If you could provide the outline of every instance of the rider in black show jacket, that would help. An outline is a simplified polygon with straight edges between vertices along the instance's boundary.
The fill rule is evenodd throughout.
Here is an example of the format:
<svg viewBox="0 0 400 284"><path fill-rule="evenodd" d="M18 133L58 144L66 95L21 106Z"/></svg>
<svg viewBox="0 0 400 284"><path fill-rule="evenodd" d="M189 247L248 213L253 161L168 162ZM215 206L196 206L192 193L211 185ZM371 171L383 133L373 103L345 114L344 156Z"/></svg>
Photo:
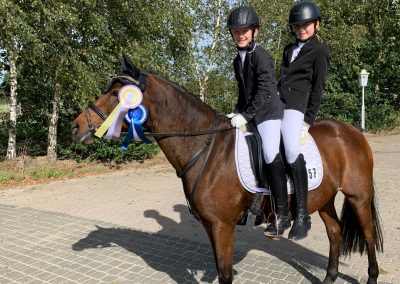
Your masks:
<svg viewBox="0 0 400 284"><path fill-rule="evenodd" d="M250 122L253 118L256 125L266 120L282 118L283 105L277 92L274 69L274 62L270 54L263 48L253 42L247 49L247 53L245 59L243 69L239 53L233 62L236 79L238 83L239 93L238 101L236 106L236 110L243 115L246 120Z"/></svg>
<svg viewBox="0 0 400 284"><path fill-rule="evenodd" d="M286 105L285 109L295 109L305 114L304 121L310 125L314 124L315 118L321 103L325 79L328 70L330 50L328 46L322 43L314 36L304 45L296 58L290 63L293 50L296 47L296 43L288 44L284 50L281 68L281 78L279 82L278 87L282 100Z"/></svg>
<svg viewBox="0 0 400 284"><path fill-rule="evenodd" d="M285 104L284 114L281 125L281 131L289 175L292 181L294 192L294 200L295 218L288 235L288 239L299 240L307 237L311 224L308 209L308 172L301 146L305 143L308 129L314 122L321 103L324 84L327 73L330 54L329 47L322 43L317 33L321 22L321 13L316 4L310 1L298 1L291 8L288 19L288 24L291 33L296 39L294 43L288 45L284 48L280 80L278 84L278 89L282 100ZM283 226L287 225L287 216L278 216L275 222L269 224L265 230L265 235L269 237L281 234Z"/></svg>

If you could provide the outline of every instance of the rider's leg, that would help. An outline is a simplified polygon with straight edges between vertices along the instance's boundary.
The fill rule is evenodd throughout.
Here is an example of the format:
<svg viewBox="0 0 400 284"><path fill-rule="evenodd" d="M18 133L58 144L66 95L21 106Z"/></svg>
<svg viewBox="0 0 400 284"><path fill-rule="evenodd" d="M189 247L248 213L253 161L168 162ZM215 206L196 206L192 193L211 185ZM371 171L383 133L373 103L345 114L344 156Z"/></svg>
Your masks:
<svg viewBox="0 0 400 284"><path fill-rule="evenodd" d="M300 154L294 163L290 164L291 176L293 182L296 200L296 215L293 226L289 233L288 238L290 239L299 240L307 237L308 231L310 229L311 225L308 214L307 204L308 188L308 180L306 168L306 164L304 160L303 154Z"/></svg>
<svg viewBox="0 0 400 284"><path fill-rule="evenodd" d="M265 231L265 234L270 237L278 237L283 234L285 229L289 228L291 219L289 213L288 207L287 184L286 174L284 165L280 152L279 154L280 134L281 120L269 120L257 125L258 130L262 138L263 144L264 159L265 159L267 166L267 178L274 201L276 215L275 222L268 225Z"/></svg>
<svg viewBox="0 0 400 284"><path fill-rule="evenodd" d="M302 130L304 116L301 112L294 110L285 110L282 122L282 136L285 149L286 159L290 167L290 175L293 181L296 205L296 218L294 219L294 223L290 232L289 233L289 238L298 240L306 237L310 226L307 207L308 180L304 158L300 151L301 132Z"/></svg>

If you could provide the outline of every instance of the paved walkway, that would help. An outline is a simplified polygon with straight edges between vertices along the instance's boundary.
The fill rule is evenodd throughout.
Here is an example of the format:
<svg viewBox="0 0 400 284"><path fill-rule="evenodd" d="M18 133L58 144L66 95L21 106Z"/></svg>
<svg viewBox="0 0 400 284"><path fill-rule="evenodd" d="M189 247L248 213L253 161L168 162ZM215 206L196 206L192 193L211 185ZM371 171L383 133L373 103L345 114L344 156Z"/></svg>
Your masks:
<svg viewBox="0 0 400 284"><path fill-rule="evenodd" d="M201 225L188 214L180 182L171 171L159 171L139 174L131 171L124 170L115 173L0 191L0 283L190 283L218 283L211 247ZM236 235L234 262L235 283L319 283L324 278L328 252L328 242L323 224L318 214L312 214L313 226L308 238L294 243L284 238L278 241L265 240L262 227L249 230L239 226ZM400 210L398 192L400 181L398 176L400 165L400 135L385 136L369 136L375 159L375 178L377 185L378 204L384 229L385 252L377 255L380 269L379 283L400 283ZM367 257L354 254L350 258L340 259L340 274L336 283L367 283Z"/></svg>

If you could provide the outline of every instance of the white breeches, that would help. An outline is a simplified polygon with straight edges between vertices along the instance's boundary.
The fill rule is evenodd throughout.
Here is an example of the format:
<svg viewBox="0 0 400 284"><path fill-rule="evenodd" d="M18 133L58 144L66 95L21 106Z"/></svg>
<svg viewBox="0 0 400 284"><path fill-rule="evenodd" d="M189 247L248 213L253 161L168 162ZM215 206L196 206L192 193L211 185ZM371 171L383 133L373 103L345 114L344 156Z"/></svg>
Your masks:
<svg viewBox="0 0 400 284"><path fill-rule="evenodd" d="M257 128L262 140L262 147L264 155L264 159L267 164L271 163L279 152L281 133L281 119L275 120L268 120L263 122L258 125L257 124Z"/></svg>
<svg viewBox="0 0 400 284"><path fill-rule="evenodd" d="M282 120L281 129L282 137L285 150L286 159L289 164L294 163L300 153L301 137L304 120L304 114L296 110L290 109L284 111L284 116Z"/></svg>

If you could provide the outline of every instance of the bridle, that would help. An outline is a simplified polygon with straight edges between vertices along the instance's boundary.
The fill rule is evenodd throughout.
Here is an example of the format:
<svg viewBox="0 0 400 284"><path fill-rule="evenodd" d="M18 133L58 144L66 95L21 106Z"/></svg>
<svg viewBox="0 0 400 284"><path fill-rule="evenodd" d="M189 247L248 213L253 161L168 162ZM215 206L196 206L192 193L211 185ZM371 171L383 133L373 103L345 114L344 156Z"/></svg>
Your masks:
<svg viewBox="0 0 400 284"><path fill-rule="evenodd" d="M94 127L90 117L89 109L90 109L94 112L104 121L107 119L108 115L106 114L100 109L92 102L90 102L88 106L85 110L86 118L88 127L90 132L94 135L95 131L96 133L97 126L96 128Z"/></svg>
<svg viewBox="0 0 400 284"><path fill-rule="evenodd" d="M107 93L110 89L112 86L114 81L117 80L124 84L132 84L138 87L143 93L146 88L147 84L146 77L148 72L141 70L140 71L139 79L137 80L130 76L124 75L118 75L111 78L111 79L102 93L103 94ZM90 132L93 134L96 132L97 127L101 126L99 125L96 127L94 127L90 117L89 109L96 113L104 122L107 118L109 116L100 109L92 102L90 102L88 106L85 110L86 118L88 127Z"/></svg>
<svg viewBox="0 0 400 284"><path fill-rule="evenodd" d="M201 221L194 210L194 194L200 181L200 179L204 171L214 143L216 134L222 132L234 129L234 127L218 128L220 120L216 114L215 117L214 123L211 129L207 130L192 132L186 132L164 133L144 132L148 136L163 138L172 137L184 137L208 135L203 145L184 166L181 171L177 172L177 176L182 179L186 173L193 168L202 155L206 153L206 155L204 159L199 172L196 177L191 190L187 199L187 204L190 212L196 219ZM104 94L108 92L112 86L114 81L117 80L124 84L132 84L140 88L143 93L147 85L146 77L148 72L140 71L139 79L137 80L130 76L124 75L120 75L113 77L106 87L102 94ZM85 111L86 113L86 118L89 130L93 135L97 128L94 127L90 117L89 109L98 115L104 121L107 119L108 115L98 108L94 103L90 102Z"/></svg>

